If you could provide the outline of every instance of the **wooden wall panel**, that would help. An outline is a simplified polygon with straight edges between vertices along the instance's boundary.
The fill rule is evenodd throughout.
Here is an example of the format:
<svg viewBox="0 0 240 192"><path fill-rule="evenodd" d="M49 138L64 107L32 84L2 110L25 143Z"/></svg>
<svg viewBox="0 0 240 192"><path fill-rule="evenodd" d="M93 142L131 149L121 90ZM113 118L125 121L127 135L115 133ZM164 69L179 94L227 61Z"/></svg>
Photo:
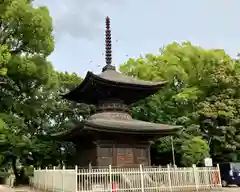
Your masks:
<svg viewBox="0 0 240 192"><path fill-rule="evenodd" d="M148 150L150 150L146 147L147 148L136 148L135 150L136 164L141 164L147 166L149 165L149 157L150 159L149 154Z"/></svg>
<svg viewBox="0 0 240 192"><path fill-rule="evenodd" d="M76 152L77 152L75 159L75 164L81 166L87 167L90 163L94 166L106 166L110 165L122 167L135 167L140 165L138 164L142 164L147 166L150 165L150 145L148 141L144 137L140 138L136 136L126 135L126 136L119 134L104 134L104 135L100 134L95 136L95 138L90 139L81 140L81 143L77 143L77 148Z"/></svg>
<svg viewBox="0 0 240 192"><path fill-rule="evenodd" d="M111 147L100 147L102 146L98 147L97 152L98 150L97 157L98 165L100 166L104 166L113 165L113 148Z"/></svg>
<svg viewBox="0 0 240 192"><path fill-rule="evenodd" d="M74 162L75 160L75 165L81 166L84 167L88 167L90 163L92 166L96 166L96 149L93 145L91 146L87 146L77 145L76 148L76 154L75 158Z"/></svg>

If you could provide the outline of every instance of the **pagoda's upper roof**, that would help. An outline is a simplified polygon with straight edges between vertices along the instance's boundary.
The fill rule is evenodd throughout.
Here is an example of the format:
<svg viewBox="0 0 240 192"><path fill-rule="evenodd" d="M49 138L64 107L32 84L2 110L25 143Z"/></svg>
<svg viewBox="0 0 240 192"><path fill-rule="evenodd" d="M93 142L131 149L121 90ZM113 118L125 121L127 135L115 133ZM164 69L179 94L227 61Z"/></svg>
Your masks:
<svg viewBox="0 0 240 192"><path fill-rule="evenodd" d="M135 86L145 88L147 89L157 87L155 88L160 88L167 82L156 82L141 80L135 78L131 76L128 76L118 72L115 70L107 70L98 75L96 75L92 74L103 81L108 81L108 83L118 83L119 85L121 84L125 86Z"/></svg>
<svg viewBox="0 0 240 192"><path fill-rule="evenodd" d="M88 104L97 104L101 100L107 99L109 97L116 97L122 100L127 104L130 104L146 97L155 93L163 87L166 82L153 82L141 80L136 79L130 76L127 76L116 71L117 70L111 70L109 69L98 75L91 72L88 72L85 78L80 85L68 93L62 96L67 99ZM112 91L107 93L104 91Z"/></svg>

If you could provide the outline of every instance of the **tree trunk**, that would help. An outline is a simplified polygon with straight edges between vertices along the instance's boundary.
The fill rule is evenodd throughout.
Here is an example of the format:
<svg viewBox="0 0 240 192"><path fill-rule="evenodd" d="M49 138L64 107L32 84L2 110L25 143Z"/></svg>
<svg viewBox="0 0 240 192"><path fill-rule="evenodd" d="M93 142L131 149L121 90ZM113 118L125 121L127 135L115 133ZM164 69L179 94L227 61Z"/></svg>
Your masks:
<svg viewBox="0 0 240 192"><path fill-rule="evenodd" d="M20 171L19 173L18 170L16 166L16 160L18 159L14 158L12 160L12 166L15 177L15 185L28 184L28 179L25 175L25 171L23 166Z"/></svg>
<svg viewBox="0 0 240 192"><path fill-rule="evenodd" d="M15 185L18 185L20 181L20 177L18 173L18 171L16 165L16 158L13 158L12 161L12 167L15 177Z"/></svg>

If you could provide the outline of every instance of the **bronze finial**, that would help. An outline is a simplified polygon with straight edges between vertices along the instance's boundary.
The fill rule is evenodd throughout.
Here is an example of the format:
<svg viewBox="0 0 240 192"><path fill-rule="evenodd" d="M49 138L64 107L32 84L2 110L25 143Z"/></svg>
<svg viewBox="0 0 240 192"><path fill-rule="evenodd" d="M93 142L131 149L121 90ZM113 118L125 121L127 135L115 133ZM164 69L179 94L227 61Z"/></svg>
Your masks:
<svg viewBox="0 0 240 192"><path fill-rule="evenodd" d="M112 51L111 36L110 21L110 19L107 15L106 19L106 23L105 38L105 54L106 66L101 70L104 71L108 69L116 70L115 69L115 67L111 65L112 61Z"/></svg>
<svg viewBox="0 0 240 192"><path fill-rule="evenodd" d="M106 63L107 65L111 65L112 59L111 40L111 35L110 22L110 18L108 17L106 17L106 24L105 39L105 57Z"/></svg>

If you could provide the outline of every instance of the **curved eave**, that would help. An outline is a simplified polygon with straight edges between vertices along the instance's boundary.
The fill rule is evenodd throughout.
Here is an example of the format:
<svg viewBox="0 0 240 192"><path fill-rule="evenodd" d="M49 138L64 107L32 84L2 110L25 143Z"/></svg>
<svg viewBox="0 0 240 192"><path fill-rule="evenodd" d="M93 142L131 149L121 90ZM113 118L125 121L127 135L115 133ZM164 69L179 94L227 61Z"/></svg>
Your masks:
<svg viewBox="0 0 240 192"><path fill-rule="evenodd" d="M137 90L153 90L157 91L161 89L167 82L167 81L160 82L156 83L150 82L148 82L152 84L136 84L124 82L110 80L105 78L103 78L89 71L88 71L86 76L80 85L68 93L62 96L67 99L72 100L72 99L76 93L83 92L87 86L93 82L96 82L100 84L105 84L118 87L121 88L121 87L125 88L129 88Z"/></svg>
<svg viewBox="0 0 240 192"><path fill-rule="evenodd" d="M63 131L56 133L51 134L51 137L57 137L55 138L60 137L71 134L73 130L76 130L76 128L72 128L72 129L65 131Z"/></svg>
<svg viewBox="0 0 240 192"><path fill-rule="evenodd" d="M77 128L73 128L69 130L60 132L58 133L50 134L52 135L48 136L54 140L56 140L63 141L61 140L67 141L71 141L73 137L74 138L80 135L81 135L83 128L75 127Z"/></svg>
<svg viewBox="0 0 240 192"><path fill-rule="evenodd" d="M88 83L90 82L91 78L91 74L89 73L92 73L88 71L85 78L84 79L80 84L81 85L79 85L68 93L64 95L61 96L66 99L72 100L71 97L72 99L72 95L76 95L74 94L80 90L84 90Z"/></svg>
<svg viewBox="0 0 240 192"><path fill-rule="evenodd" d="M97 82L101 82L106 84L110 84L114 86L114 85L120 87L132 88L139 89L155 89L157 90L163 87L167 82L168 81L156 82L144 81L147 83L142 85L140 80L139 83L124 82L120 81L116 81L104 78L91 72L88 73L90 73L92 78L96 80Z"/></svg>
<svg viewBox="0 0 240 192"><path fill-rule="evenodd" d="M135 128L123 126L120 128L97 124L90 120L86 120L85 122L84 120L84 125L81 127L77 126L71 129L57 133L51 134L50 137L51 138L55 140L60 140L71 141L71 139L75 138L89 131L99 132L112 133L131 134L142 135L158 137L161 136L175 135L182 127L183 126L177 126L158 124L154 124L155 128ZM164 126L165 128L161 127ZM159 126L158 127L158 128L155 127Z"/></svg>
<svg viewBox="0 0 240 192"><path fill-rule="evenodd" d="M76 121L71 124L66 124L69 126L64 126L61 128L68 127L68 129L67 130L55 133L49 135L49 137L55 140L68 140L74 136L80 134L84 127L84 123L83 121L79 122L80 121Z"/></svg>
<svg viewBox="0 0 240 192"><path fill-rule="evenodd" d="M183 126L176 126L159 124L155 124L155 127L158 126L160 127L156 128L135 128L124 126L123 126L120 128L113 127L111 126L107 126L106 124L102 124L100 125L96 123L93 123L93 121L86 121L85 124L84 129L102 132L120 133L133 134L139 134L161 136L171 135L175 135L179 130ZM160 126L164 126L168 128L163 128Z"/></svg>

